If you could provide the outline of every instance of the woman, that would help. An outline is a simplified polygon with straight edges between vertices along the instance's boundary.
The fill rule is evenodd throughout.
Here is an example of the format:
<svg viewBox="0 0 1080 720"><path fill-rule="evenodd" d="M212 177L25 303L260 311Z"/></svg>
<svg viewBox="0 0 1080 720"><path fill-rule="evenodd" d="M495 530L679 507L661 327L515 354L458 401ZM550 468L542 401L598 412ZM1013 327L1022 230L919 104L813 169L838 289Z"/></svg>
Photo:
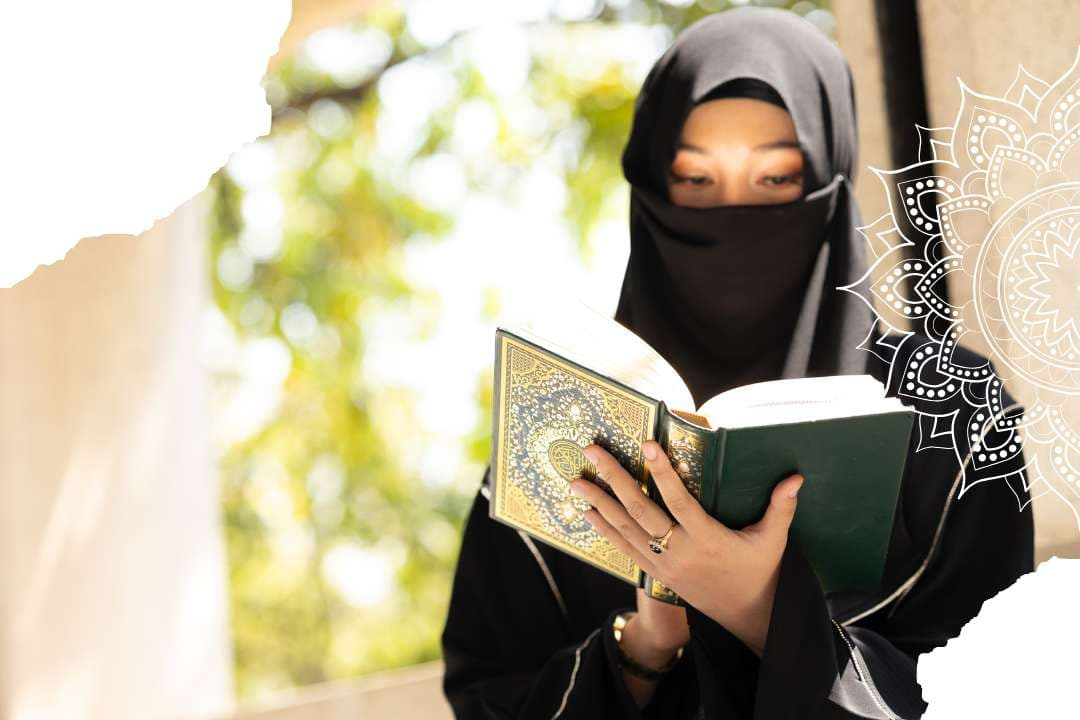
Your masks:
<svg viewBox="0 0 1080 720"><path fill-rule="evenodd" d="M708 517L682 487L658 445L642 445L672 517L641 495L613 457L594 445L585 451L615 491L615 498L580 478L571 486L594 506L585 516L598 530L688 601L686 609L656 602L623 582L489 519L485 485L468 518L443 639L446 695L459 718L867 718L917 718L926 710L914 675L917 656L953 638L987 599L1033 568L1033 518L1006 489L985 482L956 502L957 462L949 452L917 452L913 436L881 587L874 592L825 594L795 542L786 541L802 478L794 475L779 482L761 522L733 530ZM706 18L685 30L650 72L639 97L622 167L631 187L631 251L616 317L673 363L699 402L731 386L780 377L869 373L886 383L890 366L859 346L876 334L869 309L856 297L833 289L854 282L866 271L859 215L850 190L856 152L855 120L850 73L840 52L816 28L786 11L744 7ZM903 354L926 340L913 335L889 340ZM648 552L649 539L667 535L667 548L659 555ZM983 360L969 351L961 357L975 364ZM1002 412L1017 412L1009 397Z"/></svg>

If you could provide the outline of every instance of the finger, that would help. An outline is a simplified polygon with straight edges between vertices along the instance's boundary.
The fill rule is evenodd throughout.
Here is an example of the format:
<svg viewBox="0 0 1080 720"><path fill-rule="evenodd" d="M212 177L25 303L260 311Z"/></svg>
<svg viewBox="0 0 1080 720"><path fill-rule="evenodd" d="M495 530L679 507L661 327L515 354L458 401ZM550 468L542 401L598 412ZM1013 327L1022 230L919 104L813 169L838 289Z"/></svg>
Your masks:
<svg viewBox="0 0 1080 720"><path fill-rule="evenodd" d="M656 576L656 570L653 560L640 551L631 543L595 509L590 509L583 514L584 518L602 535L606 538L618 549L626 554L643 570L650 575Z"/></svg>
<svg viewBox="0 0 1080 720"><path fill-rule="evenodd" d="M671 465L670 460L659 444L653 440L648 440L642 443L642 449L647 461L649 470L669 512L679 524L683 526L692 534L699 532L708 527L710 523L715 523L686 488L685 484Z"/></svg>
<svg viewBox="0 0 1080 720"><path fill-rule="evenodd" d="M771 541L782 545L785 541L797 507L797 494L804 481L803 475L793 474L784 479L774 487L770 499L770 503L763 516L758 522L746 529L751 532L760 533Z"/></svg>
<svg viewBox="0 0 1080 720"><path fill-rule="evenodd" d="M598 445L592 444L583 449L584 454L597 469L599 475L612 489L630 516L651 536L662 536L671 527L673 520L668 514L645 494L640 485L623 467L614 456Z"/></svg>
<svg viewBox="0 0 1080 720"><path fill-rule="evenodd" d="M621 503L595 484L583 479L577 479L571 483L571 490L574 494L587 500L616 531L641 551L647 550L650 537L646 531L631 517Z"/></svg>

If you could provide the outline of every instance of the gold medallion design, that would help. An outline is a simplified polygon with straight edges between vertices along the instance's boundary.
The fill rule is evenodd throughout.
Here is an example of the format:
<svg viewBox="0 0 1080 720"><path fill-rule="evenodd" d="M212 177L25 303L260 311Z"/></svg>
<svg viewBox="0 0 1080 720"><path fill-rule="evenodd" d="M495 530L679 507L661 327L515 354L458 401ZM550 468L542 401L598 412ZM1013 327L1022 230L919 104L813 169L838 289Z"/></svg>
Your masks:
<svg viewBox="0 0 1080 720"><path fill-rule="evenodd" d="M558 474L569 482L579 476L585 477L589 479L595 478L596 470L584 455L578 445L565 439L557 439L548 448L549 461Z"/></svg>

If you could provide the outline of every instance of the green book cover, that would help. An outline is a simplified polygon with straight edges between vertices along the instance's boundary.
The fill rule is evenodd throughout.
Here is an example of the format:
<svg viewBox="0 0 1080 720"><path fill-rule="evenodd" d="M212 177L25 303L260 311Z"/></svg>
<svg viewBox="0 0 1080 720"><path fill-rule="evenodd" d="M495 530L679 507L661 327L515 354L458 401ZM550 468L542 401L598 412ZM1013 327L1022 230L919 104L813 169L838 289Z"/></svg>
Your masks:
<svg viewBox="0 0 1080 720"><path fill-rule="evenodd" d="M722 393L696 409L676 372L641 340L613 320L585 313L575 331L554 331L550 324L543 338L521 327L497 328L494 389L491 517L637 586L659 600L681 603L675 594L642 571L580 516L589 504L569 493L569 482L578 474L604 485L580 450L593 442L610 451L649 496L662 505L640 450L642 440L657 439L691 493L714 518L735 529L759 521L778 482L795 471L805 476L790 536L798 544L827 591L872 588L881 581L914 415L867 375L795 379L753 384Z"/></svg>
<svg viewBox="0 0 1080 720"><path fill-rule="evenodd" d="M889 542L914 418L910 409L892 412L730 429L718 429L711 435L713 444L701 500L704 510L724 524L735 529L757 522L766 511L773 486L780 480L797 471L805 477L789 533L814 568L825 591L866 589L879 585Z"/></svg>

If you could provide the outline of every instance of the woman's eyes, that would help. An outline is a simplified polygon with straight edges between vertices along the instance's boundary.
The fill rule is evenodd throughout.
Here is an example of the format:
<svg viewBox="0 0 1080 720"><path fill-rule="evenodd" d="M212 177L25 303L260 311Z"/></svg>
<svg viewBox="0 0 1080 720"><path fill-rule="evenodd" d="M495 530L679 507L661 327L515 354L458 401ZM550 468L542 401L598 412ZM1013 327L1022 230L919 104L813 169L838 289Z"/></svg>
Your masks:
<svg viewBox="0 0 1080 720"><path fill-rule="evenodd" d="M707 176L683 176L672 174L672 181L676 184L684 183L696 186L702 186L708 183L709 179Z"/></svg>
<svg viewBox="0 0 1080 720"><path fill-rule="evenodd" d="M772 188L777 188L789 185L800 184L802 180L802 173L799 172L786 175L769 175L762 178L762 184ZM709 184L711 180L708 176L698 175L685 176L672 173L671 177L673 184L684 184L699 187Z"/></svg>
<svg viewBox="0 0 1080 720"><path fill-rule="evenodd" d="M763 178L764 184L774 187L781 187L788 184L796 184L802 181L802 172L780 176L770 175Z"/></svg>

